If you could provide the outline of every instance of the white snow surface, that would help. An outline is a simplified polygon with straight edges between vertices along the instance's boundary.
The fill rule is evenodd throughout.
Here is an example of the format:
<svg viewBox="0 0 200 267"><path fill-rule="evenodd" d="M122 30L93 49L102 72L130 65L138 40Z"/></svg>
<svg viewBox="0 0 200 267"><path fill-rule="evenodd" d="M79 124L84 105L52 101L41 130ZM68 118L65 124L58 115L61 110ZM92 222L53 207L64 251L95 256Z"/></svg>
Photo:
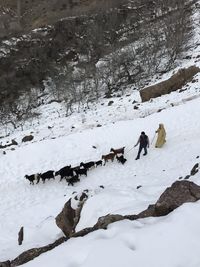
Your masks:
<svg viewBox="0 0 200 267"><path fill-rule="evenodd" d="M135 214L147 208L149 204L155 203L163 191L181 176L185 177L197 161L196 157L200 154L200 122L199 118L200 110L200 97L180 105L172 107L146 117L121 121L97 128L89 129L53 139L45 140L17 146L15 151L8 150L6 155L1 154L0 165L1 172L0 187L1 200L0 205L0 251L1 261L14 258L27 249L42 246L52 242L63 235L55 223L55 218L69 198L80 193L85 189L89 189L89 198L83 208L80 221L76 230L95 225L99 217L109 213L116 214ZM72 239L54 250L39 257L24 266L60 266L102 266L121 266L123 262L125 266L161 266L185 266L189 267L200 265L199 253L200 249L199 240L200 202L193 204L187 204L163 218L146 219L135 222L124 221L109 226L107 231L98 231L83 238ZM126 145L125 156L128 162L123 166L115 161L89 171L88 177L82 177L80 182L73 186L68 186L65 181L53 180L32 186L24 179L24 175L51 170L56 170L68 164L77 165L82 161L96 160L100 159L102 154L108 153L111 147L118 148ZM154 133L160 122L164 123L167 133L167 142L162 149L156 149L153 142L146 157L141 156L141 160L135 161L137 148L130 150L136 142L141 131L145 130L152 142ZM17 246L17 234L21 226L24 226L25 237L22 246ZM200 185L200 177L197 173L191 180ZM163 258L167 254L164 264ZM136 189L139 184L142 188ZM97 146L94 150L93 145ZM104 189L99 186L103 185Z"/></svg>
<svg viewBox="0 0 200 267"><path fill-rule="evenodd" d="M40 107L41 116L39 125L33 123L32 128L27 128L24 132L18 131L8 137L0 138L3 145L15 138L19 145L13 150L9 147L0 151L0 261L12 260L25 250L36 247L40 247L51 243L63 235L60 229L55 225L55 218L69 198L81 193L85 189L89 189L89 198L84 205L76 231L92 226L96 223L99 217L110 213L115 214L136 214L147 208L149 204L155 203L164 190L180 177L184 177L188 174L195 163L199 162L200 150L200 74L197 74L193 82L184 87L185 91L172 93L155 99L146 103L141 103L138 92L132 90L121 98L116 97L108 100L102 100L85 112L76 113L66 118L61 105L54 103ZM167 216L158 218L148 218L135 221L126 220L111 224L107 230L99 230L81 238L73 238L53 250L38 257L23 266L40 267L94 267L116 267L120 266L129 267L200 267L200 245L199 241L200 231L200 201L193 203L187 203L174 211ZM32 174L49 170L58 170L62 167L68 165L77 166L80 162L95 161L100 159L103 154L109 153L111 147L116 148L125 146L125 157L127 161L124 166L115 161L88 171L88 177L82 176L80 182L71 187L64 181L59 182L59 178L32 186L24 177L25 174ZM133 148L141 131L145 131L150 139L151 145L146 156L135 162L138 147ZM200 32L197 27L195 46L188 52L193 58L183 61L182 66L186 67L195 64L200 67L200 47L199 40ZM162 149L156 149L154 135L159 123L164 123L167 134L167 141ZM24 225L24 242L20 247L17 243L18 231ZM25 143L21 142L22 137L31 133L35 136L32 142ZM188 179L200 185L200 173ZM114 101L113 105L107 106L110 100ZM133 109L136 105L140 109ZM96 127L99 123L103 127Z"/></svg>

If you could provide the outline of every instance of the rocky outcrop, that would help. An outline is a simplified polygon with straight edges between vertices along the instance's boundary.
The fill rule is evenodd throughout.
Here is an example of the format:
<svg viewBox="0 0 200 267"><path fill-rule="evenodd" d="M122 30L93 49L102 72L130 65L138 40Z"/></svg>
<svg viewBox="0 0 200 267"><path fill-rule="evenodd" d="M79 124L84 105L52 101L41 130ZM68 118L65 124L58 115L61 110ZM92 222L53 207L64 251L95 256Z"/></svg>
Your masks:
<svg viewBox="0 0 200 267"><path fill-rule="evenodd" d="M155 217L164 216L168 214L185 203L191 202L195 202L200 199L200 186L199 186L194 183L193 182L184 180L185 181L178 181L174 182L171 186L164 191L158 200L155 204L149 206L148 208L137 215L131 215L125 216L125 218L133 220L138 219L149 217Z"/></svg>
<svg viewBox="0 0 200 267"><path fill-rule="evenodd" d="M118 214L109 214L105 216L100 217L97 223L92 227L86 228L80 231L75 233L74 230L78 222L75 215L75 209L72 209L71 204L71 199L66 203L62 211L56 219L56 224L58 219L58 224L62 226L66 236L71 237L82 237L97 230L102 229L107 229L108 224L126 219L135 220L150 217L155 217L164 216L168 214L183 204L189 202L194 202L200 199L200 187L194 183L189 181L175 181L170 187L166 189L155 204L149 206L147 209L136 215L127 215L123 216ZM68 240L68 237L62 237L53 243L43 247L31 249L20 254L17 258L12 261L8 261L0 263L0 267L12 267L21 265L50 250ZM80 213L84 202L87 198L87 195L85 193L80 196L79 201L82 199L81 205L79 207L78 216L76 217L80 218Z"/></svg>
<svg viewBox="0 0 200 267"><path fill-rule="evenodd" d="M13 139L10 141L12 142L5 145L1 145L0 143L0 149L6 148L11 146L14 145L18 145L18 143Z"/></svg>
<svg viewBox="0 0 200 267"><path fill-rule="evenodd" d="M145 88L141 90L140 89L140 94L142 101L143 102L148 101L152 98L155 98L163 95L168 94L173 91L175 91L182 88L186 83L190 82L197 73L200 72L200 68L199 68L195 66L189 66L191 67L185 69L181 69L171 77L169 79L159 83Z"/></svg>
<svg viewBox="0 0 200 267"><path fill-rule="evenodd" d="M77 15L83 13L87 14L88 13L95 9L99 9L100 5L101 7L105 6L105 3L99 3L99 1L93 0L68 0L70 1L62 0L47 1L45 0L21 0L20 3L21 9L20 7L21 19L21 25L22 29L30 29L50 24L54 22L60 18ZM13 15L18 9L17 4L20 1L6 0L0 0L0 7L3 6L6 10L11 9L9 14L8 12L7 16L11 17L7 19L6 28L8 30L14 30L13 27L18 29L17 25L13 25L13 22L17 23L18 21L15 15L13 19ZM115 5L115 1L113 1L113 5ZM100 2L105 2L104 0Z"/></svg>
<svg viewBox="0 0 200 267"><path fill-rule="evenodd" d="M22 33L7 36L5 40L0 41L0 86L1 92L0 97L0 101L6 104L9 99L17 101L24 92L30 92L32 87L38 89L39 95L44 89L46 82L51 78L53 83L57 86L61 88L65 85L66 79L65 74L72 78L75 65L77 70L82 69L87 77L98 77L95 75L98 60L111 53L133 42L133 39L137 42L141 39L145 38L146 34L144 30L151 24L153 29L157 26L158 20L161 20L163 15L171 17L171 21L175 22L174 28L176 28L177 9L173 10L173 6L168 2L170 12L166 15L166 7L159 4L159 1L145 1L145 5L141 5L140 1L129 1L128 5L123 1L118 1L74 0L66 2L66 0L44 1L46 0L24 0L18 1L6 0L0 0L0 5L12 11L16 12L17 8L17 3L21 3L21 26L23 26ZM109 94L107 91L105 95L111 95L111 90L120 90L121 86L126 87L127 83L136 83L139 78L141 83L141 73L147 68L142 50L141 55L137 54L138 59L142 57L140 64L135 70L130 72L131 66L127 68L118 66L121 69L118 81L112 82L109 86ZM186 0L184 0L183 6L188 12L188 18L192 8ZM72 16L73 11L83 14L82 16ZM160 44L159 39L158 42L152 43L157 49ZM34 106L40 104L35 99ZM191 28L188 21L187 29ZM160 13L159 18L154 15ZM132 62L132 56L130 56L130 63ZM124 64L129 64L126 59ZM153 39L158 40L152 35ZM60 101L63 99L54 99ZM144 80L146 75L144 72Z"/></svg>
<svg viewBox="0 0 200 267"><path fill-rule="evenodd" d="M198 201L200 198L200 187L194 183L190 181L175 181L170 187L165 190L155 204L150 205L147 209L136 215L127 215L123 216L118 214L112 215L114 214L109 214L105 216L99 218L97 223L93 227L84 229L79 232L74 234L75 237L79 236L83 236L88 233L100 229L106 229L109 224L115 222L125 219L134 220L141 219L149 217L157 217L164 216L168 214L185 203Z"/></svg>
<svg viewBox="0 0 200 267"><path fill-rule="evenodd" d="M99 229L107 229L107 226L112 223L118 221L123 220L124 218L124 216L116 214L115 215L113 214L108 214L108 215L100 217L98 220L98 221L94 226L94 228Z"/></svg>
<svg viewBox="0 0 200 267"><path fill-rule="evenodd" d="M162 216L166 215L183 204L189 202L195 202L200 199L200 186L199 186L194 183L190 181L175 181L177 182L173 183L171 187L167 188L157 201L155 205L155 212L156 216Z"/></svg>
<svg viewBox="0 0 200 267"><path fill-rule="evenodd" d="M26 142L31 141L35 138L33 137L35 136L29 135L27 136L26 136L22 138L22 142Z"/></svg>
<svg viewBox="0 0 200 267"><path fill-rule="evenodd" d="M74 225L75 211L71 206L71 199L69 199L64 206L64 207L61 212L56 218L56 225L62 230L65 235L65 236L69 237L73 233L75 228Z"/></svg>
<svg viewBox="0 0 200 267"><path fill-rule="evenodd" d="M51 244L48 245L43 247L38 248L34 248L26 251L21 254L16 258L12 261L11 260L11 264L7 266L13 267L21 265L26 263L32 260L42 254L53 249L68 240L67 239L66 237L62 237L60 238ZM6 264L5 267L7 267ZM3 265L2 267L4 267Z"/></svg>
<svg viewBox="0 0 200 267"><path fill-rule="evenodd" d="M0 262L0 267L11 267L11 265L10 261L6 261L4 262Z"/></svg>
<svg viewBox="0 0 200 267"><path fill-rule="evenodd" d="M66 237L70 237L75 231L75 229L80 219L80 214L86 199L89 197L87 195L84 191L79 198L77 207L74 210L72 207L72 203L71 205L72 200L71 198L67 201L62 210L58 215L56 218L56 223L57 225L62 231L65 235Z"/></svg>

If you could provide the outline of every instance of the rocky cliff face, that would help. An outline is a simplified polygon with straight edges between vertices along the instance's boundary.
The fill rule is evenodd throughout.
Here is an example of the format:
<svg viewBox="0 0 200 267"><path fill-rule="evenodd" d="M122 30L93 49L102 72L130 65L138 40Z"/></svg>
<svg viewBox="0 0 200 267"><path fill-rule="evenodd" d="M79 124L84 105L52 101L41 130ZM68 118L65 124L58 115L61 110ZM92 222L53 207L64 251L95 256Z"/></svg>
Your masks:
<svg viewBox="0 0 200 267"><path fill-rule="evenodd" d="M59 75L66 69L72 69L70 75L64 77L64 81L72 79L72 74L74 67L84 70L84 77L76 77L75 82L93 76L96 80L96 63L99 59L111 54L130 44L136 43L124 56L114 55L110 63L111 68L107 68L105 73L99 78L105 80L107 88L119 87L121 83L130 83L135 81L136 75L140 75L138 79L140 80L146 67L145 57L149 58L147 51L152 55L151 64L156 67L155 59L160 60L161 52L163 57L171 56L171 45L179 49L182 45L182 38L191 26L187 20L187 26L180 20L187 16L189 21L193 3L186 1L182 4L172 1L169 7L162 1L155 2L142 0L130 1L126 0L112 1L113 0L99 2L95 0L73 0L69 1L59 0L50 1L40 0L20 0L16 1L6 0L0 0L0 18L7 16L7 20L0 21L0 33L2 28L9 34L0 39L0 100L2 104L6 98L15 99L32 88L43 89L43 81L50 77L60 84L63 82ZM176 32L171 32L171 26L172 22L178 26L173 28L185 31L181 33L181 38L174 38ZM12 32L10 24L15 21L21 25L17 28ZM109 75L117 75L113 79L115 85L109 84ZM172 57L179 52L181 51L173 51ZM136 45L139 39L141 46ZM78 13L80 16L71 16ZM41 27L36 30L31 29ZM177 42L175 46L172 42Z"/></svg>
<svg viewBox="0 0 200 267"><path fill-rule="evenodd" d="M47 25L54 23L61 18L65 18L71 16L77 16L97 12L100 10L104 10L110 7L119 5L119 1L122 3L126 1L120 0L122 1L104 0L100 1L94 0L54 0L50 1L42 0L18 0L14 1L10 0L0 0L0 10L6 12L10 17L10 25L8 25L8 28L12 29L13 25L13 20L20 21L21 30L28 30Z"/></svg>
<svg viewBox="0 0 200 267"><path fill-rule="evenodd" d="M122 39L126 33L126 41L128 44L128 35L133 36L133 32L137 22L133 16L137 11L124 6L119 6L117 10L109 10L105 13L101 13L84 16L74 17L67 18L60 20L62 12L58 11L65 1L53 1L52 3L42 0L34 1L34 9L29 20L30 27L43 25L33 19L36 12L39 20L43 20L42 10L41 6L45 4L45 10L51 9L54 15L48 14L48 18L46 22L50 23L53 15L56 22L46 27L43 27L35 31L27 32L27 34L13 34L13 37L3 38L0 47L0 62L1 66L0 75L1 92L8 94L13 90L18 91L22 88L26 88L42 86L42 81L48 76L54 75L54 73L58 67L62 67L72 61L76 61L81 64L81 55L86 56L91 63L97 62L99 58L112 51L113 47L119 46ZM86 9L87 3L90 7L96 3L95 1L78 1L72 3L73 9L77 9L81 10ZM128 18L128 24L130 27L129 34L123 24ZM27 8L23 12L28 12L32 2L27 0ZM8 1L7 6L16 8L12 1ZM69 10L69 6L66 6L66 10ZM37 10L40 6L40 12ZM0 1L2 5L4 1Z"/></svg>

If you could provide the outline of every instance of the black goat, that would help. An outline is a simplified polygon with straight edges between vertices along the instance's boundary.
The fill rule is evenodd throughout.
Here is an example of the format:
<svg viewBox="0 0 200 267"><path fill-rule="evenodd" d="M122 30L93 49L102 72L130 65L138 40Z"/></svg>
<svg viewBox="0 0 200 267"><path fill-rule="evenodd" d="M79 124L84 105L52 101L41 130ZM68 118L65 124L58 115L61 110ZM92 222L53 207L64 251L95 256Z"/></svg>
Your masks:
<svg viewBox="0 0 200 267"><path fill-rule="evenodd" d="M128 160L126 159L125 159L123 155L119 156L116 156L117 161L123 164Z"/></svg>
<svg viewBox="0 0 200 267"><path fill-rule="evenodd" d="M60 171L61 172L65 170L71 169L71 165L67 166L66 166L60 169L59 171L55 172L55 176L60 175Z"/></svg>
<svg viewBox="0 0 200 267"><path fill-rule="evenodd" d="M97 161L95 162L96 168L98 166L102 166L102 162L103 164L102 160Z"/></svg>
<svg viewBox="0 0 200 267"><path fill-rule="evenodd" d="M40 174L36 173L38 174L26 175L25 174L25 178L29 180L30 184L34 185L34 181L37 181L36 185L37 184L38 184L40 180Z"/></svg>
<svg viewBox="0 0 200 267"><path fill-rule="evenodd" d="M66 179L66 180L68 183L68 185L72 185L73 187L74 183L76 183L80 181L80 178L79 180L78 175L76 175L72 176L70 179Z"/></svg>
<svg viewBox="0 0 200 267"><path fill-rule="evenodd" d="M59 176L61 176L60 181L66 176L64 175L70 173L71 175L71 172L73 177L73 171L70 164L69 166L68 166L66 166L60 169L59 171L55 172L55 176L61 175Z"/></svg>
<svg viewBox="0 0 200 267"><path fill-rule="evenodd" d="M80 164L80 168L81 166L88 170L93 167L95 167L95 162L91 161L92 162L83 163L82 161Z"/></svg>
<svg viewBox="0 0 200 267"><path fill-rule="evenodd" d="M40 177L42 180L44 184L46 179L48 179L46 180L55 179L55 175L54 177L55 172L52 170L50 170L44 173L40 174Z"/></svg>
<svg viewBox="0 0 200 267"><path fill-rule="evenodd" d="M79 168L78 170L78 168L74 170L77 176L78 174L78 176L81 175L79 176L83 175L87 176L87 172L88 170L84 168Z"/></svg>
<svg viewBox="0 0 200 267"><path fill-rule="evenodd" d="M58 174L60 175L60 181L64 178L71 177L75 176L74 175L73 169L71 168L69 169L64 169L60 170Z"/></svg>

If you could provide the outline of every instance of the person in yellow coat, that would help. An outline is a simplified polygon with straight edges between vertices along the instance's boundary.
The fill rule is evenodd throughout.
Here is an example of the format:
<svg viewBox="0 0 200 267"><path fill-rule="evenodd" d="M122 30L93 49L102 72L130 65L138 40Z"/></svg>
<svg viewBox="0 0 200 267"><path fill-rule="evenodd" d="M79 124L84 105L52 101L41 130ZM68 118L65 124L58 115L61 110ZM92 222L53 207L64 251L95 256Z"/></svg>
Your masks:
<svg viewBox="0 0 200 267"><path fill-rule="evenodd" d="M164 144L166 141L166 132L163 124L161 123L160 125L159 123L159 127L156 131L157 134L158 132L157 140L155 146L157 148L161 148Z"/></svg>

